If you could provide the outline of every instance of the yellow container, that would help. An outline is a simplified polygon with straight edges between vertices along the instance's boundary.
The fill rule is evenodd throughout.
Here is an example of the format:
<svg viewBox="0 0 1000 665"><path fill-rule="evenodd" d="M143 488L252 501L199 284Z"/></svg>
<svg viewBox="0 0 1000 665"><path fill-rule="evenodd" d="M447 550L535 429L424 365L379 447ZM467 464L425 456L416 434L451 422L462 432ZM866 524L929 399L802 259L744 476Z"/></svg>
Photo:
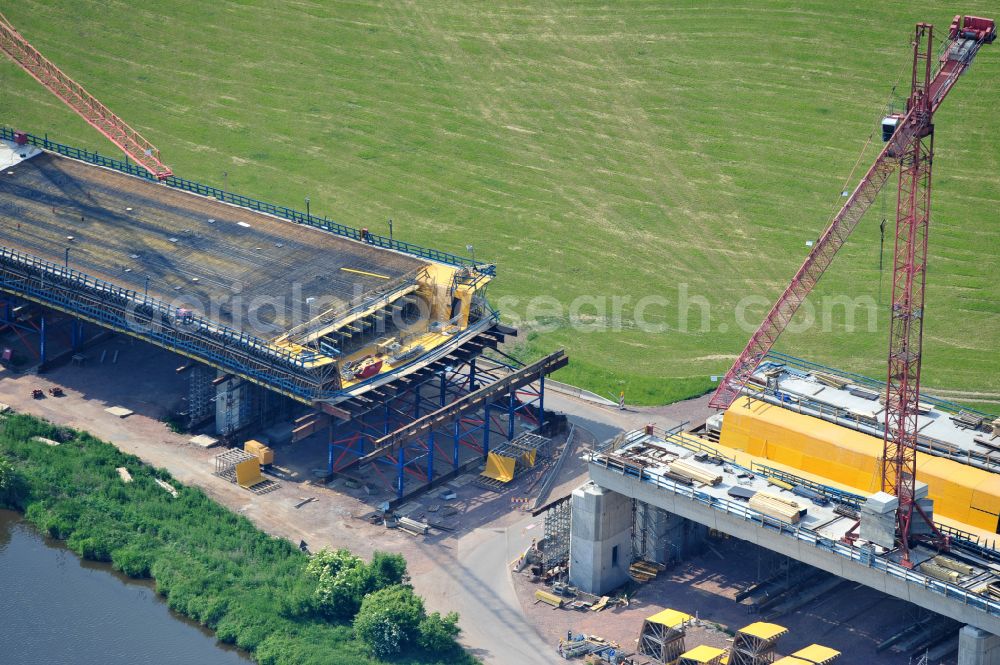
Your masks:
<svg viewBox="0 0 1000 665"><path fill-rule="evenodd" d="M261 465L268 465L273 464L274 460L273 450L259 441L251 439L245 442L244 448L245 452L255 455L258 458Z"/></svg>

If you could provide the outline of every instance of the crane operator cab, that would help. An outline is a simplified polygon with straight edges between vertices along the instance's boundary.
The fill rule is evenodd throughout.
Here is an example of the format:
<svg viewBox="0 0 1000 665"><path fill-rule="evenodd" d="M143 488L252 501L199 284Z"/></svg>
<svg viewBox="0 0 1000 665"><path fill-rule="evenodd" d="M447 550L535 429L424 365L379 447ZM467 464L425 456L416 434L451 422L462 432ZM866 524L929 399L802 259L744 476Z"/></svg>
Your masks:
<svg viewBox="0 0 1000 665"><path fill-rule="evenodd" d="M892 114L883 118L881 122L882 136L883 144L890 140L902 121L904 115L898 114Z"/></svg>

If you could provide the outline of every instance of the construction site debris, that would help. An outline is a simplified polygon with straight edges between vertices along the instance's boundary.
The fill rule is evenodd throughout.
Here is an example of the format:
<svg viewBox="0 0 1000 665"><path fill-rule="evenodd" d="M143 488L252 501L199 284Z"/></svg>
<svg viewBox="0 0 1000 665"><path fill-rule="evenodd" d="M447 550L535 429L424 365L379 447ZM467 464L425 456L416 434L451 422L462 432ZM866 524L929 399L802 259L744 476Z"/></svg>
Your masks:
<svg viewBox="0 0 1000 665"><path fill-rule="evenodd" d="M415 535L426 535L431 527L427 524L404 516L397 516L398 527L403 530L411 533Z"/></svg>
<svg viewBox="0 0 1000 665"><path fill-rule="evenodd" d="M106 412L116 417L121 418L125 418L133 414L133 411L124 407L118 406L113 406L105 409L105 413Z"/></svg>
<svg viewBox="0 0 1000 665"><path fill-rule="evenodd" d="M34 436L30 439L35 442L50 446L57 446L61 445L59 441L56 441L52 439L40 436Z"/></svg>
<svg viewBox="0 0 1000 665"><path fill-rule="evenodd" d="M205 449L209 449L219 444L219 439L203 434L201 434L189 439L189 443L198 447Z"/></svg>
<svg viewBox="0 0 1000 665"><path fill-rule="evenodd" d="M315 497L304 497L293 506L297 509L307 504L319 500Z"/></svg>
<svg viewBox="0 0 1000 665"><path fill-rule="evenodd" d="M134 480L126 467L117 467L116 470L121 479L123 483L130 483Z"/></svg>
<svg viewBox="0 0 1000 665"><path fill-rule="evenodd" d="M179 495L177 490L173 486L166 482L162 480L158 479L154 479L157 484L171 495L172 497L177 498Z"/></svg>

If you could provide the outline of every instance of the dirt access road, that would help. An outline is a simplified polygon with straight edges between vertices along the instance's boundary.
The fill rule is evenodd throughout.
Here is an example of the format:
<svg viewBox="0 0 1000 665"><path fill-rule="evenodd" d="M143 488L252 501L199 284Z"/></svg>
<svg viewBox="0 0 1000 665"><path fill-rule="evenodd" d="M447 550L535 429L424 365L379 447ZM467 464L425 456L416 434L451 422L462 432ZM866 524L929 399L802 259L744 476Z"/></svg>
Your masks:
<svg viewBox="0 0 1000 665"><path fill-rule="evenodd" d="M20 412L33 414L55 423L89 432L152 465L166 469L183 484L197 486L220 503L246 516L266 532L298 542L304 539L313 550L325 547L345 547L365 557L376 549L401 553L406 557L413 582L431 610L460 612L463 644L490 665L540 665L558 662L553 645L543 640L521 610L508 566L541 530L525 513L512 511L508 496L494 496L470 485L457 490L460 528L451 534L420 539L357 519L372 510L360 492L336 491L309 482L283 482L278 490L259 497L213 475L215 450L203 450L188 443L189 436L173 433L161 422L183 393L184 379L174 373L178 358L123 339L113 339L88 352L91 359L86 366L63 366L43 375L15 375L0 369L0 400ZM574 461L565 468L553 492L567 491L582 481L583 465ZM31 399L31 389L40 388L45 391L54 386L61 386L67 394L59 398ZM104 411L109 406L123 406L136 412L123 420ZM119 352L117 363L97 364L102 349ZM555 395L551 407L561 408L573 405ZM317 497L315 501L295 509L303 497Z"/></svg>

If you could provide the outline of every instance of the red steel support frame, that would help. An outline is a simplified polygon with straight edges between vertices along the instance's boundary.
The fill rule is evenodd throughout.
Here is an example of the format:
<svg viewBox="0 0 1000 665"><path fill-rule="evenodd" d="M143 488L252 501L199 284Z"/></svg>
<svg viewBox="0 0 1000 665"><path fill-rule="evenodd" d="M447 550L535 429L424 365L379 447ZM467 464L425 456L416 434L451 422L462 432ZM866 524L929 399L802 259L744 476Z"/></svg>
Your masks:
<svg viewBox="0 0 1000 665"><path fill-rule="evenodd" d="M160 161L158 149L46 58L25 39L4 16L0 13L0 49L16 64L67 105L89 124L118 147L134 161L161 181L173 175L171 170Z"/></svg>

